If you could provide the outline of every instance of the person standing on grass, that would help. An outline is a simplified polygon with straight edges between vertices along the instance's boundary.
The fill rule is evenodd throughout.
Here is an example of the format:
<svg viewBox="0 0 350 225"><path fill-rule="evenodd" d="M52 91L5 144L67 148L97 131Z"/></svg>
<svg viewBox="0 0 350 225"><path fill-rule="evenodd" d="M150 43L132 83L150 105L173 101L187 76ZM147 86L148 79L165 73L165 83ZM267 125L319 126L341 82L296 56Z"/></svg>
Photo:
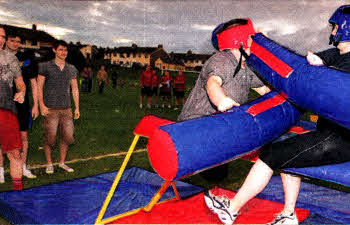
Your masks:
<svg viewBox="0 0 350 225"><path fill-rule="evenodd" d="M174 80L174 87L173 91L175 98L175 106L174 110L178 110L179 104L179 99L183 100L182 101L182 105L186 104L185 103L185 99L184 95L185 89L185 85L186 79L184 73L180 69L177 75Z"/></svg>
<svg viewBox="0 0 350 225"><path fill-rule="evenodd" d="M87 67L88 79L88 92L90 93L92 89L92 85L93 75L92 67L90 66Z"/></svg>
<svg viewBox="0 0 350 225"><path fill-rule="evenodd" d="M54 173L54 168L52 163L51 152L55 142L58 125L60 129L60 143L59 147L60 151L59 167L68 172L75 172L72 168L68 167L65 163L66 156L69 145L74 142L73 132L74 128L71 105L70 86L72 90L73 98L75 104L74 119L78 119L80 117L79 104L79 92L77 80L78 70L73 66L65 61L68 52L67 50L68 46L66 42L62 40L56 40L53 45L53 50L56 58L48 62L42 63L39 66L39 72L37 80L38 84L38 90L39 104L41 113L44 118L43 124L44 138L44 149L47 162L46 169L46 173L50 174Z"/></svg>
<svg viewBox="0 0 350 225"><path fill-rule="evenodd" d="M143 99L146 94L147 98L147 108L151 108L152 94L152 87L151 89L152 83L152 73L151 66L149 65L147 65L145 70L142 71L140 75L140 82L141 90L140 101L139 106L141 110L143 107Z"/></svg>
<svg viewBox="0 0 350 225"><path fill-rule="evenodd" d="M80 74L81 74L82 83L81 86L81 91L84 92L88 92L88 84L89 80L88 82L89 77L88 73L87 68L85 65L84 67Z"/></svg>
<svg viewBox="0 0 350 225"><path fill-rule="evenodd" d="M10 161L10 173L12 180L14 190L23 190L22 174L23 164L21 154L22 143L17 116L16 115L17 112L15 102L24 103L26 88L21 75L21 71L18 60L14 54L2 49L6 39L4 27L0 26L0 144L2 149L7 155ZM17 92L13 95L13 80L15 84Z"/></svg>
<svg viewBox="0 0 350 225"><path fill-rule="evenodd" d="M167 100L168 108L171 108L171 94L172 78L170 75L169 71L165 71L165 72L161 77L161 81L159 87L160 85L160 92L162 107L163 109L165 106L165 97Z"/></svg>
<svg viewBox="0 0 350 225"><path fill-rule="evenodd" d="M112 73L111 77L112 83L112 87L115 89L117 86L117 82L118 74L116 66L115 69L114 67Z"/></svg>
<svg viewBox="0 0 350 225"><path fill-rule="evenodd" d="M151 86L152 90L152 102L154 102L155 107L158 108L158 103L159 99L158 98L158 92L159 80L155 70L152 70L152 76L151 80L152 88Z"/></svg>
<svg viewBox="0 0 350 225"><path fill-rule="evenodd" d="M99 94L102 94L103 92L104 86L107 81L108 77L108 75L105 69L105 66L103 65L101 65L100 69L97 74L97 78L99 86Z"/></svg>
<svg viewBox="0 0 350 225"><path fill-rule="evenodd" d="M36 79L38 71L37 64L34 60L34 52L27 51L23 52L18 51L20 46L21 38L17 33L13 32L7 34L7 39L5 49L10 52L16 55L17 59L20 61L22 76L26 87L29 87L29 83L31 85L31 89L33 100L33 106L30 110L29 96L29 88L26 88L26 93L24 102L20 104L21 103L16 102L17 116L19 124L22 143L23 148L22 148L23 172L23 176L27 177L32 179L36 177L26 166L28 147L28 130L30 127L31 120L37 118L39 114L38 103L37 88L37 84ZM0 182L2 182L3 172L4 174L3 163L3 158L1 153L0 155Z"/></svg>

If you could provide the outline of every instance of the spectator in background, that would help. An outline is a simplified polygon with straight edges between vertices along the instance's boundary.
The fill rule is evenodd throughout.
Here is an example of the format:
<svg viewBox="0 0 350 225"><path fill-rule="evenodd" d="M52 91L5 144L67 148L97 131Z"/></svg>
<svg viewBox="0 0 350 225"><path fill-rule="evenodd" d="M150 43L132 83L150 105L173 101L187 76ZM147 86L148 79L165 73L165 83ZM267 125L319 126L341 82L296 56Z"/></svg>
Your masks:
<svg viewBox="0 0 350 225"><path fill-rule="evenodd" d="M158 92L159 80L155 70L152 70L152 78L151 82L152 86L152 101L154 104L157 109L158 107L158 100L159 102L158 96Z"/></svg>
<svg viewBox="0 0 350 225"><path fill-rule="evenodd" d="M174 86L173 93L175 97L175 106L174 110L177 110L179 106L179 99L183 100L182 101L182 105L186 104L185 103L185 99L184 95L185 89L185 83L186 79L184 73L183 75L183 71L179 70L178 74L177 75L174 80Z"/></svg>
<svg viewBox="0 0 350 225"><path fill-rule="evenodd" d="M152 92L152 87L151 89L152 83L152 75L151 66L149 65L147 65L145 70L142 71L140 77L140 83L141 89L140 102L139 107L142 108L143 108L143 99L146 94L147 97L147 108L151 108Z"/></svg>
<svg viewBox="0 0 350 225"><path fill-rule="evenodd" d="M111 79L112 79L112 87L115 89L117 86L117 82L118 74L116 68L113 68Z"/></svg>
<svg viewBox="0 0 350 225"><path fill-rule="evenodd" d="M91 66L89 66L87 67L88 79L88 92L90 93L92 89L93 72L93 71Z"/></svg>
<svg viewBox="0 0 350 225"><path fill-rule="evenodd" d="M164 108L165 98L167 99L168 108L171 108L171 88L172 78L170 75L169 71L165 71L165 72L161 77L161 81L159 87L160 85L160 93L162 105L162 108Z"/></svg>
<svg viewBox="0 0 350 225"><path fill-rule="evenodd" d="M23 190L22 173L23 164L21 154L22 142L16 112L15 102L24 103L26 88L21 75L21 71L18 60L12 53L2 50L6 37L4 28L0 25L0 142L2 150L6 153L10 161L10 174L12 178L13 186L14 190ZM14 81L17 93L13 94L13 81Z"/></svg>
<svg viewBox="0 0 350 225"><path fill-rule="evenodd" d="M65 163L66 156L69 145L74 142L73 131L74 133L74 126L72 118L70 87L71 87L73 98L75 104L74 119L78 119L80 116L79 103L79 92L77 80L78 71L73 65L69 64L65 61L68 51L68 47L67 43L61 40L56 40L53 45L53 50L55 54L55 59L44 63L41 63L39 67L39 72L37 80L38 84L38 90L39 104L41 113L44 118L43 124L44 138L44 148L47 161L46 169L46 173L50 174L54 173L54 168L52 163L51 152L56 140L56 136L58 125L60 128L60 143L59 147L60 151L59 167L68 172L75 172L72 168L68 167Z"/></svg>
<svg viewBox="0 0 350 225"><path fill-rule="evenodd" d="M37 62L34 61L35 57L34 52L29 50L25 52L18 51L20 46L21 41L21 37L17 33L13 32L7 34L7 39L5 49L9 52L15 54L20 63L23 80L26 86L26 93L25 98L23 103L15 103L17 111L17 117L19 124L20 131L23 149L21 154L23 163L23 176L30 178L36 178L26 166L28 147L28 129L30 128L32 119L36 119L39 114L38 103L37 88L37 84L36 79L38 71ZM28 94L29 94L29 85L31 85L31 88L33 100L33 106L31 111ZM1 149L0 151L0 173L4 173L3 164L3 159ZM0 174L0 182L2 182L3 174ZM14 92L16 91L14 88Z"/></svg>
<svg viewBox="0 0 350 225"><path fill-rule="evenodd" d="M103 65L101 65L100 69L97 74L97 78L99 86L99 94L102 94L103 92L104 86L107 81L108 75L106 71L105 70L105 66Z"/></svg>
<svg viewBox="0 0 350 225"><path fill-rule="evenodd" d="M89 76L88 71L86 66L84 66L82 71L81 74L82 83L81 87L81 91L84 92L88 92L88 88Z"/></svg>

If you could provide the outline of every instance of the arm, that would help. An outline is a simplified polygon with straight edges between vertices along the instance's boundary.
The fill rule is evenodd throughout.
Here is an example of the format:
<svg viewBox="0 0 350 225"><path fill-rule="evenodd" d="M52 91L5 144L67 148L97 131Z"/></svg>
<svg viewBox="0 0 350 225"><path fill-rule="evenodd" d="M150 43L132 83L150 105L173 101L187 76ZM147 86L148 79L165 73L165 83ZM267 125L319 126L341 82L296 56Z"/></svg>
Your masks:
<svg viewBox="0 0 350 225"><path fill-rule="evenodd" d="M237 106L241 105L239 104L226 95L223 88L221 87L222 83L222 79L218 76L213 75L209 77L209 78L206 85L206 89L210 100L216 107L217 105L218 110L222 112L227 110L233 107L233 106Z"/></svg>
<svg viewBox="0 0 350 225"><path fill-rule="evenodd" d="M32 92L33 102L32 112L32 116L34 120L38 117L39 113L38 100L38 87L37 83L36 78L32 78L31 80L30 78Z"/></svg>
<svg viewBox="0 0 350 225"><path fill-rule="evenodd" d="M256 88L252 88L253 90L257 92L257 93L261 95L265 95L267 93L271 91L269 87L267 86L261 86L263 87Z"/></svg>
<svg viewBox="0 0 350 225"><path fill-rule="evenodd" d="M324 65L323 61L320 57L309 51L308 52L306 58L308 62L310 65L319 66Z"/></svg>
<svg viewBox="0 0 350 225"><path fill-rule="evenodd" d="M49 108L46 107L44 103L43 96L43 88L45 81L45 76L38 74L37 81L37 88L38 92L37 93L39 105L42 117L43 116L47 116L49 112Z"/></svg>
<svg viewBox="0 0 350 225"><path fill-rule="evenodd" d="M75 103L74 119L78 119L80 117L79 102L79 92L77 80L76 78L75 78L71 80L71 84L73 97L74 105Z"/></svg>
<svg viewBox="0 0 350 225"><path fill-rule="evenodd" d="M24 101L25 94L26 90L26 87L24 83L22 75L20 75L16 78L14 79L17 91L14 96L14 101L16 101L20 103L23 103Z"/></svg>
<svg viewBox="0 0 350 225"><path fill-rule="evenodd" d="M143 87L143 70L140 75L140 86Z"/></svg>

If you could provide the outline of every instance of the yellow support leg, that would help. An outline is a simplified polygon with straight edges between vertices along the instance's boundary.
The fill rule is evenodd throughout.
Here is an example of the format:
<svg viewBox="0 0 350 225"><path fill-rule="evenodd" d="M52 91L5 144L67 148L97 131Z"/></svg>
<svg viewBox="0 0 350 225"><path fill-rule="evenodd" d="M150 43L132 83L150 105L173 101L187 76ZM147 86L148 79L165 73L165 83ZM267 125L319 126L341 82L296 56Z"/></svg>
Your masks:
<svg viewBox="0 0 350 225"><path fill-rule="evenodd" d="M156 193L148 204L148 205L144 207L144 210L147 212L151 211L154 206L159 200L164 193L170 185L171 183L171 181L165 181L160 188L157 193Z"/></svg>
<svg viewBox="0 0 350 225"><path fill-rule="evenodd" d="M97 224L101 224L102 223L102 219L114 193L117 186L124 171L133 151L135 148L137 143L140 136L139 135L135 135L135 136L132 143L122 164L117 174L107 196L101 209L95 222L95 225Z"/></svg>
<svg viewBox="0 0 350 225"><path fill-rule="evenodd" d="M175 194L176 197L175 198L176 200L180 200L181 198L179 194L174 181L172 181L171 184L173 188L173 190Z"/></svg>

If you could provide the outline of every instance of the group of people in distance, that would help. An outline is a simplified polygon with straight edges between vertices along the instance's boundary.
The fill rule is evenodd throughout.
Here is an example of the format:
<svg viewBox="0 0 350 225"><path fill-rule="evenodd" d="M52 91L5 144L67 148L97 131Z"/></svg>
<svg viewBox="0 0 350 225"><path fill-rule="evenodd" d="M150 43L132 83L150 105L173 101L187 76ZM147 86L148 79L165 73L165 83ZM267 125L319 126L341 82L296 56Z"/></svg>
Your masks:
<svg viewBox="0 0 350 225"><path fill-rule="evenodd" d="M248 93L251 88L262 95L270 91L269 87L265 85L245 64L245 57L249 57L250 48L255 31L253 25L249 19L234 19L218 26L212 33L212 44L219 51L207 60L178 118L179 121L196 118L218 112L224 112L233 107L246 103L248 99ZM216 196L208 190L204 194L204 200L209 209L225 224L232 224L239 215L240 209L251 199L261 192L268 183L275 170L293 167L297 168L339 163L350 161L350 131L320 116L318 121L316 130L308 133L296 136L280 142L267 144L261 148L259 158L251 169L243 184L232 200L224 196ZM350 5L344 5L336 10L329 20L331 27L330 43L336 47L315 54L308 51L306 58L310 65L317 66L323 65L350 73ZM280 172L285 196L284 209L268 224L299 224L295 211L295 207L300 188L301 178L296 175ZM244 57L242 49L249 55Z"/></svg>
<svg viewBox="0 0 350 225"><path fill-rule="evenodd" d="M144 96L147 96L147 103L146 107L151 109L152 102L157 108L159 101L158 96L160 95L161 105L162 108L166 107L171 108L171 102L172 104L171 95L175 96L175 105L174 110L178 110L180 101L184 106L185 102L185 88L186 78L182 70L179 70L176 76L173 78L167 70L161 75L160 80L155 70L152 70L150 65L147 65L145 69L141 72L140 77L140 81L141 91L139 107L143 109L143 102ZM159 95L158 94L158 88L159 90Z"/></svg>
<svg viewBox="0 0 350 225"><path fill-rule="evenodd" d="M55 55L54 59L50 61L38 64L35 60L34 54L22 53L19 49L21 41L21 36L14 32L6 34L4 27L0 26L0 145L2 151L0 155L0 183L5 183L2 152L7 154L10 162L10 173L12 180L14 190L19 190L23 189L22 175L28 178L37 178L27 167L26 163L28 148L28 130L31 126L31 122L37 118L39 114L39 107L43 120L43 127L44 135L43 142L45 154L47 162L46 169L46 173L50 174L54 173L54 169L51 156L52 148L56 140L56 135L58 127L60 128L60 143L59 147L60 151L59 167L68 172L75 171L64 163L69 145L74 141L73 134L74 126L71 105L71 89L73 96L73 100L75 104L74 118L78 119L80 115L79 106L79 91L76 77L78 72L75 67L65 61L68 51L68 46L66 42L58 40L53 43L53 51ZM29 97L29 90L31 90L34 105L30 108ZM5 49L3 47L6 41Z"/></svg>

